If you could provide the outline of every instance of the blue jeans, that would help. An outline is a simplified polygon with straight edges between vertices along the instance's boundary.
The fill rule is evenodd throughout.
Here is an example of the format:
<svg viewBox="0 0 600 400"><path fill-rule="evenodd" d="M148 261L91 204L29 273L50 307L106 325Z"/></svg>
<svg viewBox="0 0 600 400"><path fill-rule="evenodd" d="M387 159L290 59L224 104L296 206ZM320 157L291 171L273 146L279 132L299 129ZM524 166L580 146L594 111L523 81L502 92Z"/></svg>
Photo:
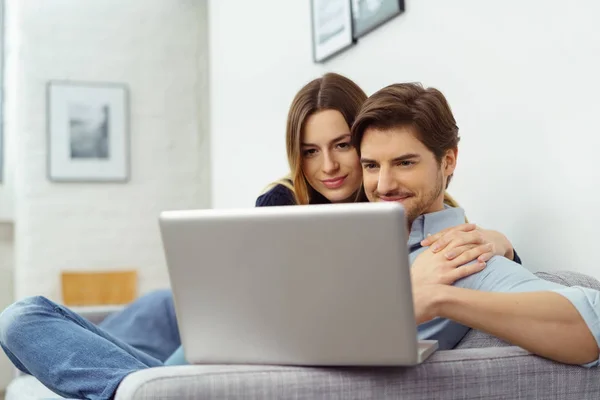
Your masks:
<svg viewBox="0 0 600 400"><path fill-rule="evenodd" d="M161 366L171 350L179 346L177 330L169 331L172 322L162 309L153 306L165 299L155 293L139 299L126 309L103 322L102 327L96 326L72 311L43 297L31 297L15 303L0 314L0 345L14 365L20 370L34 376L51 390L64 397L98 400L111 399L120 383L128 374L145 368ZM132 327L132 316L143 322L129 332L126 326ZM136 337L142 333L151 340ZM158 326L158 331L143 331ZM161 336L165 338L166 344L160 341Z"/></svg>
<svg viewBox="0 0 600 400"><path fill-rule="evenodd" d="M119 312L112 314L99 324L104 331L139 350L148 354L161 361L166 361L181 344L173 301L172 292L168 290L157 290L142 296Z"/></svg>

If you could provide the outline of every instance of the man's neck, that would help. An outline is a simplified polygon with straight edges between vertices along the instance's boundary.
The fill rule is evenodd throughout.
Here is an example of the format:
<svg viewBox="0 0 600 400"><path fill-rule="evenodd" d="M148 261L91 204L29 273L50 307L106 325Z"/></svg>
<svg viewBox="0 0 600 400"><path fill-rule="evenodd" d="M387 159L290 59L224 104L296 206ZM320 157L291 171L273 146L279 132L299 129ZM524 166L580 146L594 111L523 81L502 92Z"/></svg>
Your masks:
<svg viewBox="0 0 600 400"><path fill-rule="evenodd" d="M430 207L423 213L421 215L431 214L432 213L444 210L445 208L444 199L443 194L437 199L436 199L434 203L432 203Z"/></svg>
<svg viewBox="0 0 600 400"><path fill-rule="evenodd" d="M421 215L415 219L409 227L407 227L410 245L414 245L426 238L428 234L435 234L447 228L459 225L464 223L464 210L459 207L453 207L446 205L444 205L442 210Z"/></svg>
<svg viewBox="0 0 600 400"><path fill-rule="evenodd" d="M430 214L444 210L446 208L443 195L442 195L424 212L419 215L421 216L425 216L428 214ZM410 235L411 230L413 223L416 219L411 219L413 220L407 220L407 234Z"/></svg>

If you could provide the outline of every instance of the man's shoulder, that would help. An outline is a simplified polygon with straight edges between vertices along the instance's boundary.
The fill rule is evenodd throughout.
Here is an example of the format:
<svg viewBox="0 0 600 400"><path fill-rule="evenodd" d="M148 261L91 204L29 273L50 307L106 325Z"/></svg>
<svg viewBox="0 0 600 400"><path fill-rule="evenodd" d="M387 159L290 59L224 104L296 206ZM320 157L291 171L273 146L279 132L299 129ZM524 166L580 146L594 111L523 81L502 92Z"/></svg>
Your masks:
<svg viewBox="0 0 600 400"><path fill-rule="evenodd" d="M532 279L536 279L534 274L521 265L505 257L494 255L491 259L486 262L485 268L481 271L459 280L455 282L455 286L466 288L482 290L505 291L510 291L511 286L517 282L521 283L525 280ZM473 263L473 261L465 265Z"/></svg>
<svg viewBox="0 0 600 400"><path fill-rule="evenodd" d="M268 191L261 195L256 199L255 206L258 207L270 206L289 205L295 205L295 201L293 192L288 188L282 184L278 184L272 188Z"/></svg>

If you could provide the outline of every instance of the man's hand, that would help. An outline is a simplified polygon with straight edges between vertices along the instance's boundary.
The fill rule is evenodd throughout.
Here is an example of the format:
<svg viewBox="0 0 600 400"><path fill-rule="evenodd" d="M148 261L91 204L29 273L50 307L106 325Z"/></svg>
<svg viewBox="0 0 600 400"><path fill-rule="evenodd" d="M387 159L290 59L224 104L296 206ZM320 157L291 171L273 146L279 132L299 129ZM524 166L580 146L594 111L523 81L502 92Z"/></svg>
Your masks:
<svg viewBox="0 0 600 400"><path fill-rule="evenodd" d="M456 258L448 260L443 253L434 253L431 249L427 249L416 257L411 269L411 276L413 289L420 286L435 284L451 285L457 280L481 271L485 268L486 263L479 261L469 264L469 262L477 259L481 251L476 245L461 246L462 254Z"/></svg>
<svg viewBox="0 0 600 400"><path fill-rule="evenodd" d="M436 306L443 293L444 285L451 285L456 281L483 270L487 263L480 258L492 249L488 244L481 245L481 242L472 238L465 241L456 240L445 244L446 252L436 252L430 247L417 256L411 268L411 277L415 318L418 325L436 317ZM447 257L447 252L452 252L456 255L451 258ZM450 233L456 231L445 231Z"/></svg>
<svg viewBox="0 0 600 400"><path fill-rule="evenodd" d="M426 322L437 316L436 311L436 306L444 288L444 285L451 285L457 280L478 272L485 268L486 263L479 261L469 264L466 263L474 260L480 255L481 251L476 245L469 245L461 249L462 254L458 257L449 261L443 253L434 253L431 249L427 249L416 258L411 268L411 277L414 309L416 322L419 324Z"/></svg>

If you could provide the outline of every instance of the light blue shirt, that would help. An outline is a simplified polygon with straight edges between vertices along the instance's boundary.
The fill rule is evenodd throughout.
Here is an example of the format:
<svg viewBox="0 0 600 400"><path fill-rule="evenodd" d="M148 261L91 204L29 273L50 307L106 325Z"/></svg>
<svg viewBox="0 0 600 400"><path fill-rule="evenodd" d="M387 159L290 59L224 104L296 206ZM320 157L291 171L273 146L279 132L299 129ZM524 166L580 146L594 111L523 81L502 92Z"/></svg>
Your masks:
<svg viewBox="0 0 600 400"><path fill-rule="evenodd" d="M568 287L541 279L520 265L504 257L494 256L487 263L486 267L480 272L469 276L455 282L453 286L491 292L521 292L550 291L558 293L568 299L576 308L592 333L600 348L600 292L592 289L576 286ZM413 222L408 242L411 264L420 253L426 249L419 244L429 234L434 234L448 228L462 224L465 220L464 209L447 207L441 211L420 216ZM438 340L440 349L450 349L457 345L467 332L469 328L448 319L437 318L418 326L418 335L420 339L431 339ZM592 367L599 365L599 359L583 366Z"/></svg>
<svg viewBox="0 0 600 400"><path fill-rule="evenodd" d="M488 261L485 270L455 282L453 286L492 292L518 292L551 291L558 293L568 299L576 308L589 328L600 348L600 292L592 289L576 286L568 287L541 279L520 265L504 257L494 256ZM409 256L411 265L418 255L426 249L419 244L429 234L434 234L444 229L462 224L465 220L464 209L447 207L441 211L420 216L413 222L408 240ZM441 350L454 348L468 331L468 327L447 319L437 318L418 326L418 338L423 339L430 339L437 340ZM186 363L181 346L165 363L165 365L180 365ZM589 367L598 366L599 360L583 365Z"/></svg>

